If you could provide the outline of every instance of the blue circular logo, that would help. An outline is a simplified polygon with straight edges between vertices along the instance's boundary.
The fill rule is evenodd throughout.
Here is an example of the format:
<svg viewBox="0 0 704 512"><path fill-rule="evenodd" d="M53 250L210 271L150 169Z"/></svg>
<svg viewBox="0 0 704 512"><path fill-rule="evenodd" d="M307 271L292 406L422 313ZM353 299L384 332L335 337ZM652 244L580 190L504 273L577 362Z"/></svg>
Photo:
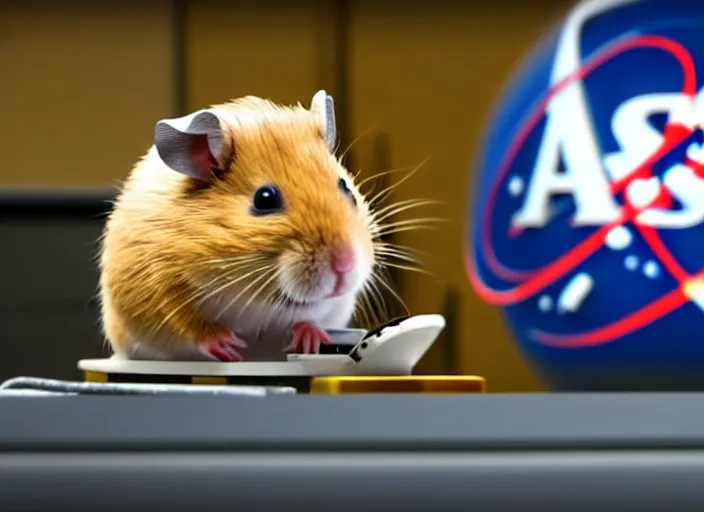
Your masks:
<svg viewBox="0 0 704 512"><path fill-rule="evenodd" d="M487 131L478 169L479 180L472 207L466 267L473 288L484 301L501 307L520 345L554 387L590 388L615 378L639 378L655 371L671 376L697 371L704 386L704 87L704 2L688 0L595 0L579 3L555 30L539 43L504 93Z"/></svg>

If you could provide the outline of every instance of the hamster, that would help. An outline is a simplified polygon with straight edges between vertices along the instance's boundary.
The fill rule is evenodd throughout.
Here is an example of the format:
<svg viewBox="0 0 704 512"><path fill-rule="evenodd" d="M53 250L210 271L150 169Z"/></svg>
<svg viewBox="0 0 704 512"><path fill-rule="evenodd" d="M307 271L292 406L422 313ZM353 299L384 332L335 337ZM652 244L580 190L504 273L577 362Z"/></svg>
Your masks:
<svg viewBox="0 0 704 512"><path fill-rule="evenodd" d="M100 302L104 334L115 356L135 359L243 361L284 359L287 352L318 353L321 344L330 342L325 329L346 328L354 312L358 296L374 271L374 224L369 205L334 152L337 143L333 98L324 91L316 92L309 107L282 105L250 95L178 118L156 122L153 145L132 168L107 219L100 248Z"/></svg>

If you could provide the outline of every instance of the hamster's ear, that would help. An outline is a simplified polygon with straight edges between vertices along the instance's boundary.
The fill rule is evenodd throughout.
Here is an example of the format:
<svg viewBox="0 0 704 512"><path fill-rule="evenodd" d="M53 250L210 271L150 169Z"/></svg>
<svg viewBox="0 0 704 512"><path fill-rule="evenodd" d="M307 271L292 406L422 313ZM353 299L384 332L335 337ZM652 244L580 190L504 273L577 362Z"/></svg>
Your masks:
<svg viewBox="0 0 704 512"><path fill-rule="evenodd" d="M318 115L323 125L325 138L330 151L333 152L335 148L337 134L335 116L334 101L332 96L328 95L325 90L320 90L312 98L310 110Z"/></svg>
<svg viewBox="0 0 704 512"><path fill-rule="evenodd" d="M155 127L155 147L160 157L166 165L175 171L196 179L205 180L211 180L214 176L213 170L222 167L228 158L228 150L219 119L214 113L208 110L200 110L184 117L160 120Z"/></svg>

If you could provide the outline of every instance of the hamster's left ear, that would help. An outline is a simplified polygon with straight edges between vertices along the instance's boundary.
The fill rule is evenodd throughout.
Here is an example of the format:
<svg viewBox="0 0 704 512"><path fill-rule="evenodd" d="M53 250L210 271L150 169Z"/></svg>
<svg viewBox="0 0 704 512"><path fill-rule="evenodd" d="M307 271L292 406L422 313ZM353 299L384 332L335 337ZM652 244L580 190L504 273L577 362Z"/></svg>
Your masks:
<svg viewBox="0 0 704 512"><path fill-rule="evenodd" d="M324 136L329 148L330 152L334 152L336 142L337 134L335 116L334 101L332 96L328 95L325 90L320 90L312 98L310 110L319 116L324 128Z"/></svg>
<svg viewBox="0 0 704 512"><path fill-rule="evenodd" d="M160 120L155 127L154 141L157 152L165 164L173 170L190 177L205 181L211 180L215 177L214 170L223 167L230 156L231 151L225 139L219 118L211 111L206 109L195 112L184 117Z"/></svg>

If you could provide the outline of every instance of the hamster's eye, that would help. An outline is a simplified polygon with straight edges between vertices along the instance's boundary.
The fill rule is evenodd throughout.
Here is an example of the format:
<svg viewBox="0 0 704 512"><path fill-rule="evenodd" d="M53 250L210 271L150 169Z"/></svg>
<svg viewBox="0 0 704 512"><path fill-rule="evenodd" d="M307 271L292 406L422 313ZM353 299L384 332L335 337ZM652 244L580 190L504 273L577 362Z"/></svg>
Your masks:
<svg viewBox="0 0 704 512"><path fill-rule="evenodd" d="M338 181L338 188L346 195L347 195L354 205L358 204L357 203L356 199L351 191L348 187L346 181L342 178L341 177Z"/></svg>
<svg viewBox="0 0 704 512"><path fill-rule="evenodd" d="M255 215L265 215L280 212L283 208L283 201L281 193L278 188L272 185L265 185L258 188L255 192L253 197L252 212Z"/></svg>

